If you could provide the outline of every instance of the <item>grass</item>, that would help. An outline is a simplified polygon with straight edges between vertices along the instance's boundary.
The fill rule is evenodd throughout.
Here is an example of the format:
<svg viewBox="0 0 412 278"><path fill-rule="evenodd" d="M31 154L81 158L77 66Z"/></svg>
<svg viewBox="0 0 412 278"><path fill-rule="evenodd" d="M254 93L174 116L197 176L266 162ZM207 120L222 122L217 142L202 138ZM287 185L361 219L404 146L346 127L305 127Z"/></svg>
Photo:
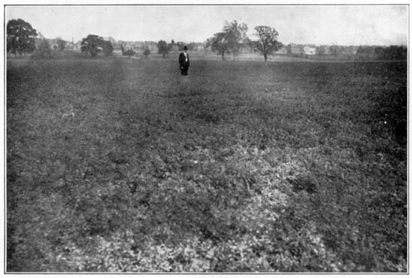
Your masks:
<svg viewBox="0 0 412 278"><path fill-rule="evenodd" d="M197 60L190 70L188 78L182 78L174 60L164 59L113 59L46 60L9 60L7 67L7 272L112 272L178 272L182 271L197 272L327 272L331 271L370 272L405 272L407 251L406 216L406 63L272 63L236 61L232 62Z"/></svg>

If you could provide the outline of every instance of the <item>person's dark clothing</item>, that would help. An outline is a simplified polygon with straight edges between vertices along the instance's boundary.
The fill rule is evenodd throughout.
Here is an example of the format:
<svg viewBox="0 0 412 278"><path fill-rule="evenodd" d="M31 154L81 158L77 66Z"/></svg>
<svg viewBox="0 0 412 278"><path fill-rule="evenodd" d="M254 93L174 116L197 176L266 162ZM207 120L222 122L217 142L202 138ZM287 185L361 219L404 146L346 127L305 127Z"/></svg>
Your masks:
<svg viewBox="0 0 412 278"><path fill-rule="evenodd" d="M179 63L182 76L183 75L188 75L188 70L190 66L190 63L189 54L185 52L181 52L179 56Z"/></svg>

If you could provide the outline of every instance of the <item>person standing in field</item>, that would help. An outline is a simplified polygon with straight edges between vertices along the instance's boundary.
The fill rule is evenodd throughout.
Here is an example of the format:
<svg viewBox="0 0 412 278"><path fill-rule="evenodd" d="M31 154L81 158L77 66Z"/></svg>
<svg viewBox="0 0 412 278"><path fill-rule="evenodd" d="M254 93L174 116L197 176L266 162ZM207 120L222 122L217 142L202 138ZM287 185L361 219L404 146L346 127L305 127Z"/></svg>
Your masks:
<svg viewBox="0 0 412 278"><path fill-rule="evenodd" d="M187 52L187 46L184 46L184 50L179 56L179 62L181 73L181 75L186 76L188 75L188 70L190 66L190 62L189 55Z"/></svg>

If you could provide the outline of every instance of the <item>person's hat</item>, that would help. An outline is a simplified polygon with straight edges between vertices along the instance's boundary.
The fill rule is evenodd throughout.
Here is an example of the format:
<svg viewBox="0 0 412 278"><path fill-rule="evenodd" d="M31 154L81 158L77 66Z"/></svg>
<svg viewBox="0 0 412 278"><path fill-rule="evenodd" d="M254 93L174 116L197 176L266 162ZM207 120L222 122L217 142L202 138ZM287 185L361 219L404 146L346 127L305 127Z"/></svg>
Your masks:
<svg viewBox="0 0 412 278"><path fill-rule="evenodd" d="M188 50L187 46L184 46L183 50L184 48L184 50Z"/></svg>

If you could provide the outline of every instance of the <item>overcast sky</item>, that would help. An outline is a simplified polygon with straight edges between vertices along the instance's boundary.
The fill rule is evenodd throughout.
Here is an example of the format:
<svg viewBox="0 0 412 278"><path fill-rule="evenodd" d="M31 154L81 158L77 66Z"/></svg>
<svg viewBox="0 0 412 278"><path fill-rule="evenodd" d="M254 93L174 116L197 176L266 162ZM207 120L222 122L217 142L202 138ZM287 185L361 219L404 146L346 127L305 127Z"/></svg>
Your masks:
<svg viewBox="0 0 412 278"><path fill-rule="evenodd" d="M260 5L165 5L145 6L141 5L99 6L67 6L6 6L6 20L21 18L29 23L47 38L55 38L59 36L66 40L78 41L90 34L94 34L104 37L110 36L117 40L146 41L171 40L189 42L202 42L221 30L226 21L236 20L248 24L250 36L254 33L254 26L265 25L276 28L279 34L278 40L285 44L292 43L317 44L359 45L378 45L407 44L408 38L408 5L268 5L264 6Z"/></svg>

